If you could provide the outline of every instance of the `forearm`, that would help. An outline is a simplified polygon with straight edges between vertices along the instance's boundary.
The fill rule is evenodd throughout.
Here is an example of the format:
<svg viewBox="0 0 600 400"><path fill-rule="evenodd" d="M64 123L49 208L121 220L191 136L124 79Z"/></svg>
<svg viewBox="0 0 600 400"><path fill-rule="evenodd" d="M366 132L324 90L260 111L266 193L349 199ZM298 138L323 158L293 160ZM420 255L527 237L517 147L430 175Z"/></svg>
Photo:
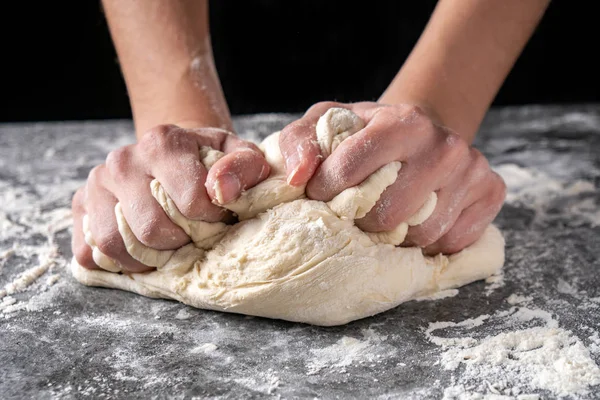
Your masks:
<svg viewBox="0 0 600 400"><path fill-rule="evenodd" d="M425 30L405 64L382 96L379 101L388 104L409 103L419 105L428 110L444 125L455 130L471 143L486 112L503 82L534 30L548 5L550 0L440 0Z"/></svg>
<svg viewBox="0 0 600 400"><path fill-rule="evenodd" d="M149 128L158 124L172 123L187 126L208 126L232 129L229 112L213 61L208 25L208 6L206 0L102 0L113 40L115 44L130 98L134 120L138 137Z"/></svg>

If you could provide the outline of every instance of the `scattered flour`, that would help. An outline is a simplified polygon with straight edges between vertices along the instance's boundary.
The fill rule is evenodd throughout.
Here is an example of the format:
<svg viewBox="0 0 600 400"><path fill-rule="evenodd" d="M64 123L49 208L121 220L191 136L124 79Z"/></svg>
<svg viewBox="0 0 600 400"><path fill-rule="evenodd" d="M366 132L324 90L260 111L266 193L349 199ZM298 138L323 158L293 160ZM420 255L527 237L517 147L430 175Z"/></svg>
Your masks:
<svg viewBox="0 0 600 400"><path fill-rule="evenodd" d="M531 297L519 295L513 293L506 299L507 303L511 305L515 305L523 303L529 303L533 298Z"/></svg>
<svg viewBox="0 0 600 400"><path fill-rule="evenodd" d="M595 226L600 226L600 210L595 199L588 196L595 194L597 190L592 182L583 180L557 179L535 168L524 168L514 164L502 164L493 169L503 178L507 186L506 203L521 205L536 210L535 220L544 220L549 218L548 211L553 205L554 201L560 198L568 199L561 207L562 215L566 214L570 216L573 224L577 221Z"/></svg>
<svg viewBox="0 0 600 400"><path fill-rule="evenodd" d="M39 296L47 291L60 280L60 274L53 273L63 269L67 262L58 252L58 246L55 240L55 233L68 228L71 223L71 211L66 208L60 208L45 212L33 207L33 209L20 210L18 218L5 213L0 213L0 240L17 237L30 240L35 239L36 244L28 244L15 242L10 249L0 249L0 267L13 260L25 259L25 265L35 265L24 270L8 281L0 290L0 317L9 318L14 317L17 311L26 310L31 311L40 309L51 302L51 296ZM49 275L43 280L39 280L43 275ZM24 292L28 293L19 297L15 296Z"/></svg>
<svg viewBox="0 0 600 400"><path fill-rule="evenodd" d="M590 351L594 354L600 354L600 338L598 332L594 331L592 335L588 337L588 339L591 343L589 347Z"/></svg>
<svg viewBox="0 0 600 400"><path fill-rule="evenodd" d="M496 313L492 316L486 315L460 322L436 322L430 324L425 333L429 340L442 348L443 352L438 363L446 370L455 371L454 384L445 390L443 399L516 399L535 398L540 395L537 391L545 391L559 397L589 393L591 386L600 385L600 369L592 359L589 351L578 337L570 331L558 327L558 322L545 310L513 307L509 310ZM489 323L491 328L482 330L492 332L483 338L472 337L464 332L484 324ZM541 321L544 325L512 330L505 329L534 321ZM493 332L494 323L504 326L499 333ZM448 331L458 331L464 335L450 337ZM528 298L515 296L511 299L523 301ZM447 331L441 336L434 334L442 330Z"/></svg>
<svg viewBox="0 0 600 400"><path fill-rule="evenodd" d="M252 390L264 393L270 395L276 391L280 384L280 378L276 372L270 368L265 372L261 372L255 373L252 377L238 378L234 379L235 382Z"/></svg>
<svg viewBox="0 0 600 400"><path fill-rule="evenodd" d="M206 354L214 352L218 348L215 344L211 343L206 343L194 348L190 351L193 354L204 353Z"/></svg>
<svg viewBox="0 0 600 400"><path fill-rule="evenodd" d="M175 318L181 320L185 320L191 318L193 315L185 308L182 309L181 308L175 316Z"/></svg>
<svg viewBox="0 0 600 400"><path fill-rule="evenodd" d="M4 310L10 306L14 305L17 301L14 297L8 296L7 296L3 298L1 303L0 304L0 311Z"/></svg>
<svg viewBox="0 0 600 400"><path fill-rule="evenodd" d="M579 292L576 287L562 279L559 279L556 287L557 291L561 293L570 295L574 297L579 297Z"/></svg>
<svg viewBox="0 0 600 400"><path fill-rule="evenodd" d="M564 186L562 183L548 176L542 172L534 169L523 168L515 164L504 164L494 168L495 172L499 174L504 180L507 186L507 191L506 202L513 203L519 201L530 200L543 201L542 197L554 193L558 193L563 190Z"/></svg>
<svg viewBox="0 0 600 400"><path fill-rule="evenodd" d="M505 283L504 276L504 272L503 270L498 273L498 274L490 276L491 277L486 278L485 282L486 284L485 290L485 294L486 296L490 296L494 291L500 288L504 287Z"/></svg>
<svg viewBox="0 0 600 400"><path fill-rule="evenodd" d="M387 357L396 353L396 350L391 346L384 343L387 338L385 335L380 335L372 329L364 329L362 332L363 338L361 339L345 336L332 345L321 349L311 349L310 352L314 355L307 363L307 375L313 375L318 373L324 369L340 373L345 373L347 367L356 362L362 364L366 362L381 362L382 357Z"/></svg>
<svg viewBox="0 0 600 400"><path fill-rule="evenodd" d="M39 278L43 274L47 271L52 264L54 260L47 260L40 265L29 269L20 274L16 279L9 283L2 289L0 291L0 298L14 294L23 291Z"/></svg>

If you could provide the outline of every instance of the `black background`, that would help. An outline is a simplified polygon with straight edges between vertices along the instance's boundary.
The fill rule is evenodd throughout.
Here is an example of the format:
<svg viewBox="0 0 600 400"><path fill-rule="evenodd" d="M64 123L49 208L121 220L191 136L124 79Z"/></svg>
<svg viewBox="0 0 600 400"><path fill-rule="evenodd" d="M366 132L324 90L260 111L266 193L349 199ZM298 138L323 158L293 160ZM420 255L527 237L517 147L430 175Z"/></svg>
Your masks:
<svg viewBox="0 0 600 400"><path fill-rule="evenodd" d="M226 96L233 114L264 112L302 111L315 102L323 100L351 101L375 100L391 80L404 61L423 29L435 5L435 1L263 1L211 1L211 31L216 62ZM0 11L0 31L2 44L0 121L99 119L131 117L127 95L99 1L82 0L63 2L5 2ZM574 2L555 0L496 98L495 105L538 103L587 103L600 101L600 63L598 59L598 21L593 2Z"/></svg>

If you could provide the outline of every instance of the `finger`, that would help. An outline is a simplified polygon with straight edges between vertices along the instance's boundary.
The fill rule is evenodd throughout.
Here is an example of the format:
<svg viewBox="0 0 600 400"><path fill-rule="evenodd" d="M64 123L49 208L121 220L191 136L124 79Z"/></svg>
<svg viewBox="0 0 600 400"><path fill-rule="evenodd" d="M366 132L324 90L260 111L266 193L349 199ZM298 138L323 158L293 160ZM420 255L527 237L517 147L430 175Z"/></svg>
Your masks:
<svg viewBox="0 0 600 400"><path fill-rule="evenodd" d="M84 188L81 188L76 191L72 201L73 223L72 246L72 251L75 258L80 265L88 269L97 269L99 268L95 263L92 256L92 250L88 244L85 241L83 230L83 217L86 213L83 203L84 197Z"/></svg>
<svg viewBox="0 0 600 400"><path fill-rule="evenodd" d="M494 219L500 210L504 201L506 190L501 178L498 176L493 178L497 180L486 195L467 208L463 210L457 221L450 230L437 241L424 249L426 254L433 255L440 253L449 254L453 254L472 244L479 239L487 227Z"/></svg>
<svg viewBox="0 0 600 400"><path fill-rule="evenodd" d="M410 227L405 241L406 245L412 245L422 247L429 246L449 231L458 219L462 211L486 194L491 184L493 184L491 176L492 172L486 159L480 152L472 147L464 158L447 179L447 184L437 191L438 200L434 211L431 216L420 225Z"/></svg>
<svg viewBox="0 0 600 400"><path fill-rule="evenodd" d="M371 211L363 218L357 221L357 226L366 231L373 232L391 231L401 223L405 222L421 208L427 199L431 192L437 192L451 181L453 174L457 174L458 167L468 161L468 147L464 141L452 139L448 141L448 136L442 135L429 143L422 151L416 153L405 162L399 172L397 180L384 191ZM441 208L438 203L436 209Z"/></svg>
<svg viewBox="0 0 600 400"><path fill-rule="evenodd" d="M321 154L316 135L316 127L318 119L329 109L334 107L349 108L347 105L333 102L322 102L314 105L299 119L286 126L281 132L279 142L281 152L285 161L288 180L288 184L295 186L306 184L313 175L322 160Z"/></svg>
<svg viewBox="0 0 600 400"><path fill-rule="evenodd" d="M216 200L220 204L226 204L238 198L243 191L254 186L265 179L269 176L270 168L263 155L250 149L236 151L226 155L222 158L210 169L206 183L206 188L211 198Z"/></svg>
<svg viewBox="0 0 600 400"><path fill-rule="evenodd" d="M92 170L88 179L88 187L87 210L90 223L90 231L98 248L103 254L117 262L122 269L131 272L140 272L147 271L152 269L132 258L128 253L119 231L114 210L118 199L109 191L104 187L103 183L106 173L104 164Z"/></svg>
<svg viewBox="0 0 600 400"><path fill-rule="evenodd" d="M243 191L252 187L266 179L270 173L270 166L263 154L257 146L252 143L241 139L233 135L227 135L222 145L222 151L227 153L210 168L206 182L206 188L210 197L215 200L220 204L226 204L236 199Z"/></svg>
<svg viewBox="0 0 600 400"><path fill-rule="evenodd" d="M133 146L126 146L110 153L106 160L107 177L104 182L107 189L114 193L121 205L124 216L136 238L146 246L159 250L169 250L176 249L190 242L190 238L181 228L173 223L156 200L152 195L150 185L153 178L144 171L147 166L147 158L136 154Z"/></svg>
<svg viewBox="0 0 600 400"><path fill-rule="evenodd" d="M391 185L386 188L373 208L362 218L355 221L356 225L365 232L386 232L394 230L400 223L404 222L414 215L425 202L430 193L435 190L436 182L425 179L420 179L420 172L418 167L410 166L403 167L399 172L398 179Z"/></svg>
<svg viewBox="0 0 600 400"><path fill-rule="evenodd" d="M201 133L206 131L185 131L177 128L173 130L153 133L154 137L151 137L139 144L140 159L153 160L147 167L147 174L159 181L182 215L190 219L211 222L215 222L227 219L228 211L212 203L208 195L205 185L208 174L207 170L200 160L200 149L204 146L220 150L227 134L223 130L215 130L216 135L208 135Z"/></svg>
<svg viewBox="0 0 600 400"><path fill-rule="evenodd" d="M400 161L404 163L411 163L415 159L423 161L432 161L420 156L437 143L443 146L446 136L445 132L435 125L419 109L400 107L380 107L376 109L362 109L359 115L367 124L364 128L341 143L336 150L325 160L321 164L307 186L307 194L309 198L324 201L328 201L345 189L359 184L381 167L393 161Z"/></svg>

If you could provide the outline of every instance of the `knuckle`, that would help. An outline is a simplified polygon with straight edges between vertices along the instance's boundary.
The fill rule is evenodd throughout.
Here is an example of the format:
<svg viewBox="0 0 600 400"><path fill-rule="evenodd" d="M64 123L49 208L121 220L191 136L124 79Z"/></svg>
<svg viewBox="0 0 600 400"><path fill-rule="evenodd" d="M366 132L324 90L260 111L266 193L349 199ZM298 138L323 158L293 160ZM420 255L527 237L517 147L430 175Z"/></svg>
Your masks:
<svg viewBox="0 0 600 400"><path fill-rule="evenodd" d="M136 236L140 242L147 246L154 248L163 249L164 246L169 246L173 243L176 243L178 239L178 233L176 229L165 227L166 223L157 214L156 218L150 218L148 223L146 223L139 227L139 232L135 232Z"/></svg>
<svg viewBox="0 0 600 400"><path fill-rule="evenodd" d="M465 140L464 140L458 135L452 132L444 132L443 151L443 158L453 164L457 164L462 160L469 156L469 146Z"/></svg>
<svg viewBox="0 0 600 400"><path fill-rule="evenodd" d="M379 110L375 116L375 119L384 120L389 124L399 127L402 131L407 133L414 137L431 137L438 133L441 130L425 112L422 108L412 105L402 105L397 107L386 107Z"/></svg>
<svg viewBox="0 0 600 400"><path fill-rule="evenodd" d="M106 167L106 165L105 164L101 164L91 169L88 175L88 180L87 184L92 187L100 185L102 176Z"/></svg>
<svg viewBox="0 0 600 400"><path fill-rule="evenodd" d="M142 141L163 138L171 134L175 130L179 128L175 125L167 124L162 124L154 127L146 131L142 137Z"/></svg>
<svg viewBox="0 0 600 400"><path fill-rule="evenodd" d="M176 204L181 214L190 219L203 219L207 217L207 209L210 203L205 189L199 188L195 188L195 189L187 191L181 195L180 204Z"/></svg>
<svg viewBox="0 0 600 400"><path fill-rule="evenodd" d="M252 155L256 155L260 157L264 158L264 154L263 153L257 145L249 141L245 140L241 140L235 152L236 153L241 153L248 154L248 152Z"/></svg>
<svg viewBox="0 0 600 400"><path fill-rule="evenodd" d="M171 141L171 139L176 133L181 131L176 125L158 125L145 132L139 144L140 148L148 154L152 155L159 154L161 150L165 148Z"/></svg>
<svg viewBox="0 0 600 400"><path fill-rule="evenodd" d="M414 117L415 118L421 118L428 119L426 114L423 108L417 105L411 104L410 105L406 105L405 110L404 108L406 114Z"/></svg>
<svg viewBox="0 0 600 400"><path fill-rule="evenodd" d="M107 157L106 162L106 168L111 175L116 178L123 178L128 175L132 161L131 146L126 146L110 152Z"/></svg>
<svg viewBox="0 0 600 400"><path fill-rule="evenodd" d="M77 189L73 196L71 205L74 212L79 212L83 211L83 205L85 197L85 188L83 187L79 187L81 188Z"/></svg>
<svg viewBox="0 0 600 400"><path fill-rule="evenodd" d="M490 169L489 163L486 157L478 150L473 148L474 159L473 162L473 168L475 168L484 171L489 171Z"/></svg>
<svg viewBox="0 0 600 400"><path fill-rule="evenodd" d="M400 118L396 109L392 107L379 107L374 113L371 121L369 125L379 131L387 130L386 127L391 127L395 125L399 119L403 122L401 115Z"/></svg>
<svg viewBox="0 0 600 400"><path fill-rule="evenodd" d="M467 171L467 176L470 181L476 184L489 177L489 174L491 170L489 163L487 159L481 152L474 148L470 149L471 162Z"/></svg>
<svg viewBox="0 0 600 400"><path fill-rule="evenodd" d="M504 181L501 177L494 173L493 176L493 181L489 196L492 203L496 205L500 205L503 204L506 197L507 187Z"/></svg>
<svg viewBox="0 0 600 400"><path fill-rule="evenodd" d="M403 105L399 107L394 108L395 112L400 114L401 119L405 122L414 124L419 123L428 125L433 123L426 113L424 109L416 105L409 104L407 105Z"/></svg>
<svg viewBox="0 0 600 400"><path fill-rule="evenodd" d="M96 245L100 251L108 257L117 259L126 250L124 244L118 231L109 231L107 232L101 233L97 236L94 237Z"/></svg>

